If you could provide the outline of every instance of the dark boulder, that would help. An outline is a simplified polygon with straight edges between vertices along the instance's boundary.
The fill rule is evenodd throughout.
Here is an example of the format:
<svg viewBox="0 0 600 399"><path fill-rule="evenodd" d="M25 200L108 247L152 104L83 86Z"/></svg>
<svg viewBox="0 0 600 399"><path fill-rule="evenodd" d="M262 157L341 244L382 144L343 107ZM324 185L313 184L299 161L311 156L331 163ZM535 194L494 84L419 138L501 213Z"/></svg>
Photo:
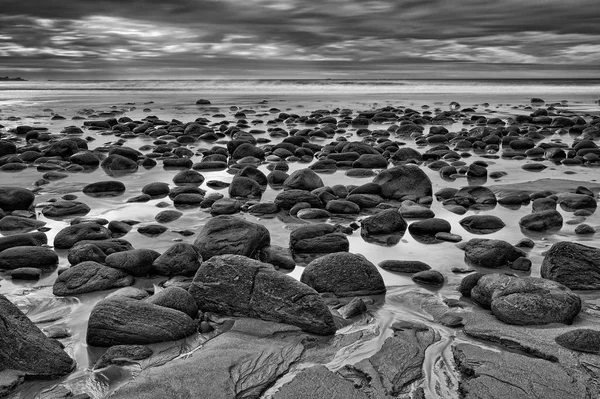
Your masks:
<svg viewBox="0 0 600 399"><path fill-rule="evenodd" d="M555 340L558 344L568 349L569 349L581 352L595 353L596 354L600 353L600 331L589 329L574 329L576 330L571 330L556 337Z"/></svg>
<svg viewBox="0 0 600 399"><path fill-rule="evenodd" d="M120 270L115 269L92 261L86 261L71 267L58 275L53 287L53 294L59 296L68 296L129 286L134 283L134 278Z"/></svg>
<svg viewBox="0 0 600 399"><path fill-rule="evenodd" d="M427 270L421 271L416 273L411 276L411 279L416 283L421 285L442 286L444 285L445 281L443 274L438 271L434 270Z"/></svg>
<svg viewBox="0 0 600 399"><path fill-rule="evenodd" d="M310 191L324 186L322 179L311 169L305 168L306 169L301 169L294 172L284 181L283 185L285 189L292 190L301 190Z"/></svg>
<svg viewBox="0 0 600 399"><path fill-rule="evenodd" d="M280 192L275 198L274 202L278 207L282 209L287 210L291 209L294 205L300 202L304 202L309 203L311 207L316 208L322 208L323 205L320 199L317 195L305 190L299 190L291 189Z"/></svg>
<svg viewBox="0 0 600 399"><path fill-rule="evenodd" d="M348 251L349 247L349 241L345 234L341 233L337 227L329 224L322 223L316 224L305 225L297 228L290 233L290 248L296 260L298 260L297 254L309 254L317 257L329 253Z"/></svg>
<svg viewBox="0 0 600 399"><path fill-rule="evenodd" d="M118 365L126 364L138 360L142 360L150 357L153 353L152 349L143 345L116 345L110 347L96 362L93 367L93 370L101 369L113 364Z"/></svg>
<svg viewBox="0 0 600 399"><path fill-rule="evenodd" d="M404 260L384 260L377 265L385 270L392 272L401 273L416 273L432 269L430 268L432 267L425 263L420 261Z"/></svg>
<svg viewBox="0 0 600 399"><path fill-rule="evenodd" d="M172 309L178 310L186 314L192 318L196 318L199 309L194 299L187 290L180 287L171 286L173 287L168 287L160 291L145 300L146 302Z"/></svg>
<svg viewBox="0 0 600 399"><path fill-rule="evenodd" d="M91 183L83 187L83 193L93 197L106 197L119 196L123 194L126 190L125 184L120 181L114 180L109 181L104 181Z"/></svg>
<svg viewBox="0 0 600 399"><path fill-rule="evenodd" d="M47 269L55 267L58 263L59 259L58 255L51 249L45 247L35 246L19 246L15 247L12 247L0 252L0 269L9 270L26 267L31 267L43 269Z"/></svg>
<svg viewBox="0 0 600 399"><path fill-rule="evenodd" d="M46 225L46 222L34 219L23 217L9 215L0 219L0 230L3 234L26 233L37 229L42 227Z"/></svg>
<svg viewBox="0 0 600 399"><path fill-rule="evenodd" d="M326 305L315 290L287 275L278 272L270 265L239 255L221 255L205 261L197 272L189 290L201 310L227 315L249 317L295 325L309 332L321 335L333 334L336 329L333 318Z"/></svg>
<svg viewBox="0 0 600 399"><path fill-rule="evenodd" d="M600 249L573 242L562 241L554 244L546 253L540 271L541 277L558 282L572 289L589 290L593 290L600 289Z"/></svg>
<svg viewBox="0 0 600 399"><path fill-rule="evenodd" d="M32 206L35 196L33 192L27 189L18 187L0 186L0 209L6 212L11 212L17 210L28 210Z"/></svg>
<svg viewBox="0 0 600 399"><path fill-rule="evenodd" d="M376 295L385 293L386 289L382 276L374 265L362 256L353 254L346 252L338 252L324 255L310 262L303 271L300 281L315 289L318 293L325 292L330 292L339 297L367 295Z"/></svg>
<svg viewBox="0 0 600 399"><path fill-rule="evenodd" d="M405 165L403 166L397 166L383 171L374 178L373 182L381 186L381 193L384 198L400 200L407 199L413 200L432 195L432 185L428 176L416 165Z"/></svg>
<svg viewBox="0 0 600 399"><path fill-rule="evenodd" d="M517 248L505 241L501 240L475 238L463 243L457 244L457 247L465 251L465 261L470 264L481 267L494 268L505 266L519 258L527 255L521 249Z"/></svg>
<svg viewBox="0 0 600 399"><path fill-rule="evenodd" d="M154 260L151 270L155 274L167 276L177 276L175 275L191 276L195 274L202 262L202 256L199 249L195 246L187 243L176 243Z"/></svg>
<svg viewBox="0 0 600 399"><path fill-rule="evenodd" d="M131 275L139 277L146 276L152 266L154 259L153 253L148 249L133 249L133 250L118 252L108 255L105 260L106 265L115 269L121 270Z"/></svg>
<svg viewBox="0 0 600 399"><path fill-rule="evenodd" d="M47 237L45 233L41 232L36 232L34 233L29 233L15 234L8 236L4 237L0 237L0 252L1 252L9 248L21 246L39 246L47 244Z"/></svg>
<svg viewBox="0 0 600 399"><path fill-rule="evenodd" d="M499 218L495 216L491 215L471 215L460 220L459 223L464 229L473 234L490 234L498 231L502 229L505 225L503 221Z"/></svg>
<svg viewBox="0 0 600 399"><path fill-rule="evenodd" d="M77 215L82 216L88 214L92 209L85 203L78 201L60 200L53 203L47 205L42 208L42 213L45 217L50 218L61 218L66 216L70 216Z"/></svg>
<svg viewBox="0 0 600 399"><path fill-rule="evenodd" d="M563 217L557 210L544 210L532 213L523 217L519 221L519 226L525 230L538 231L557 230L563 227Z"/></svg>
<svg viewBox="0 0 600 399"><path fill-rule="evenodd" d="M74 246L78 242L85 240L105 240L111 238L111 234L109 230L100 224L93 222L84 222L78 224L72 225L64 228L57 233L54 240L54 246L58 249L68 249Z"/></svg>
<svg viewBox="0 0 600 399"><path fill-rule="evenodd" d="M86 336L87 345L105 347L114 345L147 344L179 340L195 333L197 329L197 325L192 318L180 311L142 301L120 296L101 300L90 313Z"/></svg>

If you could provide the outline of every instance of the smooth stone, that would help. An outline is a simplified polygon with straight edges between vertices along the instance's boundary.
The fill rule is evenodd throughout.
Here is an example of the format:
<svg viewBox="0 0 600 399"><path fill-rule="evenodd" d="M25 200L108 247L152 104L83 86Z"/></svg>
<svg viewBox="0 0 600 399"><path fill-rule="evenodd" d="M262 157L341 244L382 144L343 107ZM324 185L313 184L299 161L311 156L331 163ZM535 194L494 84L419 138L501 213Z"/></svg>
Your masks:
<svg viewBox="0 0 600 399"><path fill-rule="evenodd" d="M482 267L491 268L498 268L509 264L519 258L527 255L522 250L513 246L507 242L502 240L486 239L475 238L465 242L457 244L457 247L465 252L465 261L469 264Z"/></svg>
<svg viewBox="0 0 600 399"><path fill-rule="evenodd" d="M362 298L353 298L350 302L343 306L338 309L338 313L345 319L349 319L361 315L367 311L367 306Z"/></svg>
<svg viewBox="0 0 600 399"><path fill-rule="evenodd" d="M68 296L129 286L134 283L134 278L120 270L115 269L92 261L86 261L70 267L58 275L53 287L53 294L57 296Z"/></svg>
<svg viewBox="0 0 600 399"><path fill-rule="evenodd" d="M600 331L589 329L574 329L576 330L571 330L560 335L555 338L556 343L564 347L575 351L593 353L597 354L600 353Z"/></svg>
<svg viewBox="0 0 600 399"><path fill-rule="evenodd" d="M128 274L138 277L146 276L149 272L152 266L154 259L152 251L145 249L133 249L133 250L118 252L108 255L105 260L106 265L115 269L120 270Z"/></svg>
<svg viewBox="0 0 600 399"><path fill-rule="evenodd" d="M522 217L519 221L519 226L524 229L534 231L542 231L553 230L562 228L563 222L563 218L559 211L553 210L546 210L540 211Z"/></svg>
<svg viewBox="0 0 600 399"><path fill-rule="evenodd" d="M166 210L159 212L155 217L156 222L163 224L164 223L169 223L174 221L180 218L183 214L182 212L174 210Z"/></svg>
<svg viewBox="0 0 600 399"><path fill-rule="evenodd" d="M490 234L498 231L505 227L505 223L499 218L495 216L491 215L471 215L460 220L459 223L464 229L473 234Z"/></svg>
<svg viewBox="0 0 600 399"><path fill-rule="evenodd" d="M196 246L186 243L176 243L170 247L152 263L151 272L159 275L168 276L175 276L179 275L186 276L193 276L200 266L203 259L200 250Z"/></svg>
<svg viewBox="0 0 600 399"><path fill-rule="evenodd" d="M172 309L178 310L193 318L197 317L199 309L194 299L187 290L179 287L172 286L164 289L147 298L146 302Z"/></svg>
<svg viewBox="0 0 600 399"><path fill-rule="evenodd" d="M54 239L54 246L58 249L69 249L79 242L85 240L104 240L112 238L109 230L98 223L90 222L85 222L66 227L58 232Z"/></svg>
<svg viewBox="0 0 600 399"><path fill-rule="evenodd" d="M46 222L28 218L9 215L0 219L0 232L7 235L17 233L25 233L41 228L46 225Z"/></svg>
<svg viewBox="0 0 600 399"><path fill-rule="evenodd" d="M381 193L384 198L401 200L410 197L418 199L424 197L432 195L432 186L431 181L427 175L416 165L402 165L387 169L381 172L374 178L373 183L378 184L381 188Z"/></svg>
<svg viewBox="0 0 600 399"><path fill-rule="evenodd" d="M99 182L91 183L83 187L83 193L89 196L96 197L110 197L119 196L123 194L126 190L125 184L120 181L113 180L109 181L103 181Z"/></svg>
<svg viewBox="0 0 600 399"><path fill-rule="evenodd" d="M385 270L392 272L403 273L417 273L423 271L430 270L431 266L423 262L415 260L384 260L377 265Z"/></svg>
<svg viewBox="0 0 600 399"><path fill-rule="evenodd" d="M20 268L17 268L11 271L10 275L12 280L39 280L42 275L42 270L38 268L32 267L24 267Z"/></svg>
<svg viewBox="0 0 600 399"><path fill-rule="evenodd" d="M33 204L35 197L33 192L25 188L5 186L0 186L0 209L6 212L9 212L17 210L28 210Z"/></svg>
<svg viewBox="0 0 600 399"><path fill-rule="evenodd" d="M274 266L279 269L288 270L293 270L296 264L293 258L289 248L279 247L281 246L270 245L260 250L259 255L259 259L261 262L268 263Z"/></svg>
<svg viewBox="0 0 600 399"><path fill-rule="evenodd" d="M31 267L41 269L48 269L56 267L59 261L58 255L51 249L45 247L33 246L19 246L15 247L12 247L0 252L0 269L9 270Z"/></svg>
<svg viewBox="0 0 600 399"><path fill-rule="evenodd" d="M441 272L434 270L426 270L422 271L412 274L411 278L415 283L423 285L443 286L445 282L445 278Z"/></svg>
<svg viewBox="0 0 600 399"><path fill-rule="evenodd" d="M311 254L316 256L320 256L324 254L345 251L349 251L349 241L345 234L341 233L338 228L330 224L320 223L301 226L293 230L290 234L290 248L296 259L296 254Z"/></svg>
<svg viewBox="0 0 600 399"><path fill-rule="evenodd" d="M88 205L82 202L78 201L72 201L60 200L45 206L42 209L42 213L45 217L52 218L59 218L67 216L78 215L85 215L89 213L91 209Z"/></svg>

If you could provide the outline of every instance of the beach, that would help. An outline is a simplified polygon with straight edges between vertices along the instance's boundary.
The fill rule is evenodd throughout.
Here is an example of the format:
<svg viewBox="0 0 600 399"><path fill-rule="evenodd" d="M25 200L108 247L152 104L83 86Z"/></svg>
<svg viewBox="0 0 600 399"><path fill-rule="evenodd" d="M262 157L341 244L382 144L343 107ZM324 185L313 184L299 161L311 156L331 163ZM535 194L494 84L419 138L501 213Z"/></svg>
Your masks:
<svg viewBox="0 0 600 399"><path fill-rule="evenodd" d="M472 398L496 384L472 376L492 374L509 397L526 385L530 395L563 398L569 390L592 397L598 393L599 354L572 350L555 343L556 336L578 329L598 330L598 287L571 290L582 301L576 315L542 324L507 322L458 290L466 275L501 273L517 279L542 277L548 251L556 244L569 241L599 249L597 231L600 221L597 211L599 152L594 145L600 135L600 80L492 80L206 81L60 81L0 82L0 139L16 145L0 159L0 187L17 187L34 192L33 207L16 216L45 222L27 233L41 229L59 262L34 280L11 279L9 270L0 273L0 291L44 331L58 328L67 333L58 340L75 363L73 371L53 380L28 380L6 391L9 398L30 398L44 392L86 394L93 398L164 395L180 398L187 390L184 370L196 367L206 372L189 386L216 390L204 397L296 398L311 382L347 389L353 397ZM160 255L177 243L194 244L219 214L266 228L273 251L261 258L270 260L278 273L300 281L309 263L290 242L294 231L312 225L335 225L335 240L347 241L347 252L360 255L381 276L386 292L336 296L324 290L319 298L333 314L337 332L317 338L303 327L275 323L272 314L262 326L253 308L249 319L207 310L196 322L205 326L182 338L148 344L154 355L92 369L106 348L86 343L91 310L119 287L77 294L54 295L59 275L76 265L68 259L74 245L57 247L57 235L79 217L106 226L107 238L126 239L135 250L149 249ZM468 252L478 238L506 242L520 255L491 265ZM145 270L130 285L155 296L168 285L189 288L193 272L183 284L172 275L158 275ZM365 220L391 210L405 221L404 227L378 235L366 232ZM41 162L22 157L26 150L41 153L58 141L76 138L87 144ZM414 280L413 273L379 265L390 259L424 263L438 273ZM282 192L313 189L319 204L299 207L283 205ZM415 175L409 187L429 182L423 194L388 189L382 173L393 169L392 181ZM79 201L90 207L86 213L52 216L42 210L59 201ZM131 150L133 167L123 169L104 163L116 148ZM106 182L123 182L124 191L86 195L86 186ZM200 200L188 203L175 201L174 188L196 187ZM353 317L343 318L340 309L354 298L361 298L365 308ZM79 152L93 153L103 165L78 163L70 157ZM246 163L250 166L239 189L245 195L232 195L232 184ZM540 205L549 217L531 222L536 198L551 202ZM140 198L150 183L164 183L168 191ZM194 169L202 180L175 182L174 176ZM195 167L214 154L226 158L211 167ZM297 176L300 182L286 185L274 171ZM389 364L390 358L418 358L417 364ZM219 372L241 366L237 382ZM223 214L204 199L223 197ZM275 204L270 211L251 211L252 205ZM236 148L249 142L248 154L233 156ZM23 233L20 228L1 231L0 238ZM481 368L480 359L488 359L497 374ZM248 366L263 351L274 355ZM360 200L344 200L359 186ZM362 165L352 163L365 154L374 155ZM172 218L157 220L157 214L169 210ZM226 348L239 345L239 360ZM318 217L297 217L319 208ZM260 372L262 363L271 364L273 369ZM370 382L380 372L381 385ZM436 225L417 225L435 218ZM259 251L250 251L250 258L260 258ZM522 376L533 367L540 373ZM285 147L295 136L303 139ZM226 360L216 361L220 350ZM544 288L554 296L555 287Z"/></svg>

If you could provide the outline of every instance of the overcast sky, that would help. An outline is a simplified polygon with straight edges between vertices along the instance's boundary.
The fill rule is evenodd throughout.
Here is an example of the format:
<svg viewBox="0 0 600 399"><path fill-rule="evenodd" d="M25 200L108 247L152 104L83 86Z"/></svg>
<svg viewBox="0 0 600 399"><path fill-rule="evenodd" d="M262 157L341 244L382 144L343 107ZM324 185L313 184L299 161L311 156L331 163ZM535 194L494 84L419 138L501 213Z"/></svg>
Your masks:
<svg viewBox="0 0 600 399"><path fill-rule="evenodd" d="M31 79L198 78L428 78L600 77L600 0L253 0L0 0L0 75L20 76Z"/></svg>

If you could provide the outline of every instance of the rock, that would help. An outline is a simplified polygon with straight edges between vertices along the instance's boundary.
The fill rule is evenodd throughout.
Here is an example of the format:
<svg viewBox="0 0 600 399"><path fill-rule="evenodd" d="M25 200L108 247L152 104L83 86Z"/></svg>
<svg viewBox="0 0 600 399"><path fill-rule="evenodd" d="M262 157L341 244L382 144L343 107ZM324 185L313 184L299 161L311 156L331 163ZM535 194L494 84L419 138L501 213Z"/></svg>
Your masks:
<svg viewBox="0 0 600 399"><path fill-rule="evenodd" d="M242 202L233 199L223 198L217 200L212 204L210 208L210 212L212 216L225 215L229 215L237 213L241 210Z"/></svg>
<svg viewBox="0 0 600 399"><path fill-rule="evenodd" d="M295 190L291 189L280 192L275 198L274 202L278 207L282 209L287 210L291 209L295 204L302 202L308 203L311 207L316 208L321 208L324 206L318 196L310 192L303 190Z"/></svg>
<svg viewBox="0 0 600 399"><path fill-rule="evenodd" d="M438 271L434 270L427 270L421 271L416 273L411 276L411 278L415 283L423 285L442 286L444 285L445 281L443 274Z"/></svg>
<svg viewBox="0 0 600 399"><path fill-rule="evenodd" d="M572 289L589 290L593 290L600 289L600 249L573 242L562 241L554 244L546 253L541 266L540 273L541 277L558 282Z"/></svg>
<svg viewBox="0 0 600 399"><path fill-rule="evenodd" d="M460 200L462 199L465 204L469 204L471 207L476 205L493 206L497 203L497 199L493 191L491 191L488 187L480 186L468 186L460 189L454 196L454 200ZM464 204L461 201L460 205Z"/></svg>
<svg viewBox="0 0 600 399"><path fill-rule="evenodd" d="M353 162L352 167L355 168L378 169L386 169L388 162L386 158L379 154L362 154L358 159Z"/></svg>
<svg viewBox="0 0 600 399"><path fill-rule="evenodd" d="M432 269L428 264L420 261L406 260L386 260L379 263L378 266L385 270L392 272L403 273L416 273Z"/></svg>
<svg viewBox="0 0 600 399"><path fill-rule="evenodd" d="M108 255L117 252L127 251L133 249L131 243L126 240L122 239L110 239L106 240L84 240L79 242L73 246L72 251L76 251L77 247L85 245L92 244L100 249L104 253Z"/></svg>
<svg viewBox="0 0 600 399"><path fill-rule="evenodd" d="M333 214L360 214L360 207L356 203L346 200L330 200L326 205L325 209L329 212Z"/></svg>
<svg viewBox="0 0 600 399"><path fill-rule="evenodd" d="M346 252L338 252L324 255L312 261L307 265L302 274L300 280L320 293L327 292L331 292L339 297L366 295L376 295L385 293L386 289L382 276L374 265L362 256Z"/></svg>
<svg viewBox="0 0 600 399"><path fill-rule="evenodd" d="M510 264L509 265L510 268L514 270L524 271L528 271L531 269L532 263L528 258L524 257L520 257Z"/></svg>
<svg viewBox="0 0 600 399"><path fill-rule="evenodd" d="M562 228L563 222L562 214L555 210L543 210L525 216L520 219L519 222L520 227L527 230L536 231L556 230Z"/></svg>
<svg viewBox="0 0 600 399"><path fill-rule="evenodd" d="M160 197L168 195L170 191L169 184L162 182L152 182L145 185L141 190L143 194L146 194L152 197Z"/></svg>
<svg viewBox="0 0 600 399"><path fill-rule="evenodd" d="M294 325L306 331L321 335L333 334L336 330L331 313L317 292L311 288L289 276L276 272L272 266L240 255L221 255L205 261L198 270L189 290L201 310L228 315L250 317Z"/></svg>
<svg viewBox="0 0 600 399"><path fill-rule="evenodd" d="M235 198L260 198L262 195L262 190L260 185L254 180L250 178L246 177L238 176L234 176L233 180L229 186L229 193L230 197Z"/></svg>
<svg viewBox="0 0 600 399"><path fill-rule="evenodd" d="M121 270L126 273L138 277L146 276L149 272L153 264L154 258L152 252L147 249L133 249L133 250L118 252L108 255L105 260L106 265L115 269Z"/></svg>
<svg viewBox="0 0 600 399"><path fill-rule="evenodd" d="M178 275L189 276L193 276L200 266L203 259L200 251L196 246L186 243L176 243L155 259L152 265L151 271L156 274L170 277Z"/></svg>
<svg viewBox="0 0 600 399"><path fill-rule="evenodd" d="M99 301L90 313L86 336L87 345L104 347L108 346L138 344L144 345L152 343L174 341L184 338L196 332L196 323L183 312L146 302L124 297L115 297Z"/></svg>
<svg viewBox="0 0 600 399"><path fill-rule="evenodd" d="M37 232L35 233L31 233L15 234L8 236L4 237L0 237L0 252L1 252L9 248L21 246L39 246L47 244L47 237L45 233L41 232Z"/></svg>
<svg viewBox="0 0 600 399"><path fill-rule="evenodd" d="M187 185L198 186L202 184L205 179L203 175L198 172L194 170L182 170L174 176L172 180L175 184L180 185Z"/></svg>
<svg viewBox="0 0 600 399"><path fill-rule="evenodd" d="M505 225L503 221L499 218L495 216L491 215L471 215L460 220L459 223L464 229L473 234L490 234L498 231L502 229Z"/></svg>
<svg viewBox="0 0 600 399"><path fill-rule="evenodd" d="M285 248L278 246L272 245L263 248L259 253L259 259L261 262L268 263L274 266L279 269L288 270L293 270L295 267L295 262L290 252L289 248Z"/></svg>
<svg viewBox="0 0 600 399"><path fill-rule="evenodd" d="M515 247L503 240L483 239L475 238L463 243L457 244L457 247L465 251L465 261L469 264L476 266L491 268L497 268L507 265L521 257L527 255L520 249Z"/></svg>
<svg viewBox="0 0 600 399"><path fill-rule="evenodd" d="M53 294L59 296L68 296L129 286L134 283L134 278L120 270L115 269L92 261L86 261L71 267L67 269L57 277L53 287Z"/></svg>
<svg viewBox="0 0 600 399"><path fill-rule="evenodd" d="M457 289L462 295L466 297L470 297L472 289L476 286L479 279L485 274L476 272L471 274L470 274L462 279Z"/></svg>
<svg viewBox="0 0 600 399"><path fill-rule="evenodd" d="M435 240L435 235L439 233L449 233L451 229L450 223L443 219L437 218L431 218L414 222L408 226L409 233L416 238L430 238Z"/></svg>
<svg viewBox="0 0 600 399"><path fill-rule="evenodd" d="M163 224L165 223L169 223L178 219L182 216L183 216L183 213L179 211L173 210L165 210L160 212L155 216L155 220L159 223Z"/></svg>
<svg viewBox="0 0 600 399"><path fill-rule="evenodd" d="M422 369L425 358L425 352L428 347L439 340L439 336L431 329L426 327L422 329L416 329L410 328L395 330L392 336L386 339L379 351L369 358L364 359L353 365L347 365L338 371L342 376L353 381L356 385L361 386L363 391L373 393L368 397L398 397L410 383L422 377L423 375Z"/></svg>
<svg viewBox="0 0 600 399"><path fill-rule="evenodd" d="M28 210L33 204L35 197L33 192L25 188L5 186L0 186L0 209L6 212L11 212L17 210Z"/></svg>
<svg viewBox="0 0 600 399"><path fill-rule="evenodd" d="M123 182L115 180L110 181L103 181L99 182L91 183L83 187L83 193L89 196L96 197L109 197L120 196L127 190Z"/></svg>
<svg viewBox="0 0 600 399"><path fill-rule="evenodd" d="M156 237L164 233L168 230L168 228L164 226L156 224L152 224L143 226L137 228L138 233L149 237Z"/></svg>
<svg viewBox="0 0 600 399"><path fill-rule="evenodd" d="M0 252L0 269L11 270L26 267L30 267L42 269L48 269L56 267L59 261L58 255L51 249L45 247L31 246L16 246Z"/></svg>
<svg viewBox="0 0 600 399"><path fill-rule="evenodd" d="M581 310L581 300L579 296L563 285L552 281L541 278L529 277L519 278L495 273L486 275L480 278L471 292L471 298L477 303L485 307L490 307L494 316L504 323L519 325L540 325L552 323L561 323L570 324Z"/></svg>
<svg viewBox="0 0 600 399"><path fill-rule="evenodd" d="M353 298L350 302L343 306L337 310L344 319L349 319L362 314L367 311L367 307L363 299L359 298Z"/></svg>
<svg viewBox="0 0 600 399"><path fill-rule="evenodd" d="M455 234L444 232L439 232L435 234L434 239L440 241L454 242L455 243L462 241L462 236Z"/></svg>
<svg viewBox="0 0 600 399"><path fill-rule="evenodd" d="M120 365L130 363L132 363L137 360L142 360L150 357L153 353L152 349L143 345L116 345L110 347L97 361L93 366L93 370L101 369L113 364Z"/></svg>
<svg viewBox="0 0 600 399"><path fill-rule="evenodd" d="M584 194L568 193L562 193L557 195L558 199L557 203L567 211L573 211L579 209L594 209L598 206L595 197Z"/></svg>
<svg viewBox="0 0 600 399"><path fill-rule="evenodd" d="M366 394L354 387L352 383L333 372L323 365L318 365L312 367L303 369L289 382L283 385L273 397L273 399L366 399L370 398Z"/></svg>
<svg viewBox="0 0 600 399"><path fill-rule="evenodd" d="M365 241L386 244L391 242L391 244L398 243L404 234L407 228L407 223L396 209L387 209L365 218L361 222L361 235ZM393 236L390 241L390 235Z"/></svg>
<svg viewBox="0 0 600 399"><path fill-rule="evenodd" d="M59 342L46 336L19 308L10 302L4 295L0 295L0 345L0 368L4 373L8 370L14 370L20 374L21 382L23 377L30 379L46 379L55 378L69 374L75 367L75 361L67 355ZM4 396L7 392L0 392Z"/></svg>
<svg viewBox="0 0 600 399"><path fill-rule="evenodd" d="M360 208L373 208L375 207L384 201L382 197L378 195L374 194L351 194L346 196L346 200L356 203Z"/></svg>
<svg viewBox="0 0 600 399"><path fill-rule="evenodd" d="M10 275L12 280L39 280L42 275L42 270L38 268L32 267L24 267L20 268L17 268L11 271Z"/></svg>
<svg viewBox="0 0 600 399"><path fill-rule="evenodd" d="M435 213L429 208L419 204L417 204L412 201L403 201L399 211L403 218L412 219L422 219L431 218L435 217Z"/></svg>
<svg viewBox="0 0 600 399"><path fill-rule="evenodd" d="M115 172L127 172L132 173L138 170L138 165L136 161L129 158L125 156L113 153L109 155L103 160L100 165L107 173L107 174L111 175Z"/></svg>
<svg viewBox="0 0 600 399"><path fill-rule="evenodd" d="M203 259L207 260L216 255L231 254L242 255L254 258L258 257L258 251L270 244L270 234L266 227L262 225L249 222L243 219L230 216L221 215L209 219L204 227L200 232L194 243L198 249Z"/></svg>
<svg viewBox="0 0 600 399"><path fill-rule="evenodd" d="M542 359L510 352L490 350L472 344L460 343L452 348L455 363L463 376L459 385L460 390L466 399L497 397L498 398L516 398L531 399L538 398L557 399L581 397L589 397L585 382L579 377L575 378L573 374L559 364Z"/></svg>
<svg viewBox="0 0 600 399"><path fill-rule="evenodd" d="M92 210L89 206L79 201L72 201L60 200L45 206L42 209L42 214L49 218L59 218L67 216L77 215L82 216L87 214Z"/></svg>
<svg viewBox="0 0 600 399"><path fill-rule="evenodd" d="M164 289L158 292L147 299L146 302L172 309L178 310L186 314L192 318L195 318L198 314L198 307L194 299L186 289L172 286Z"/></svg>
<svg viewBox="0 0 600 399"><path fill-rule="evenodd" d="M69 250L67 257L71 266L85 261L92 261L100 263L104 263L107 255L97 246L93 244L78 244Z"/></svg>
<svg viewBox="0 0 600 399"><path fill-rule="evenodd" d="M343 234L339 232L339 229L332 225L323 223L306 225L297 228L290 233L290 247L295 259L297 254L309 254L315 257L321 256L324 254L344 251L348 251L349 247L349 242L347 237Z"/></svg>
<svg viewBox="0 0 600 399"><path fill-rule="evenodd" d="M46 225L46 222L28 218L9 215L0 219L0 232L5 233L3 234L26 233L35 230L42 227Z"/></svg>
<svg viewBox="0 0 600 399"><path fill-rule="evenodd" d="M568 349L574 350L579 352L600 353L600 331L589 329L574 329L576 330L571 330L556 337L555 340L558 344Z"/></svg>
<svg viewBox="0 0 600 399"><path fill-rule="evenodd" d="M306 168L304 169L300 169L292 173L283 183L284 189L293 190L301 190L310 191L324 186L322 179L311 169Z"/></svg>
<svg viewBox="0 0 600 399"><path fill-rule="evenodd" d="M116 290L105 297L105 298L109 298L113 297L120 296L126 297L139 300L147 298L150 294L145 290L130 286L128 287L124 287Z"/></svg>
<svg viewBox="0 0 600 399"><path fill-rule="evenodd" d="M384 170L376 176L373 182L381 186L381 193L384 198L400 200L407 199L413 200L432 195L432 185L428 176L416 165L403 165Z"/></svg>
<svg viewBox="0 0 600 399"><path fill-rule="evenodd" d="M59 231L55 237L54 242L55 249L68 249L72 247L77 243L84 240L104 240L112 238L109 230L98 223L92 222L85 222L66 227Z"/></svg>
<svg viewBox="0 0 600 399"><path fill-rule="evenodd" d="M301 209L297 212L296 216L300 219L306 220L319 219L327 219L331 218L331 213L326 210L322 209L314 208L304 208L306 209Z"/></svg>

